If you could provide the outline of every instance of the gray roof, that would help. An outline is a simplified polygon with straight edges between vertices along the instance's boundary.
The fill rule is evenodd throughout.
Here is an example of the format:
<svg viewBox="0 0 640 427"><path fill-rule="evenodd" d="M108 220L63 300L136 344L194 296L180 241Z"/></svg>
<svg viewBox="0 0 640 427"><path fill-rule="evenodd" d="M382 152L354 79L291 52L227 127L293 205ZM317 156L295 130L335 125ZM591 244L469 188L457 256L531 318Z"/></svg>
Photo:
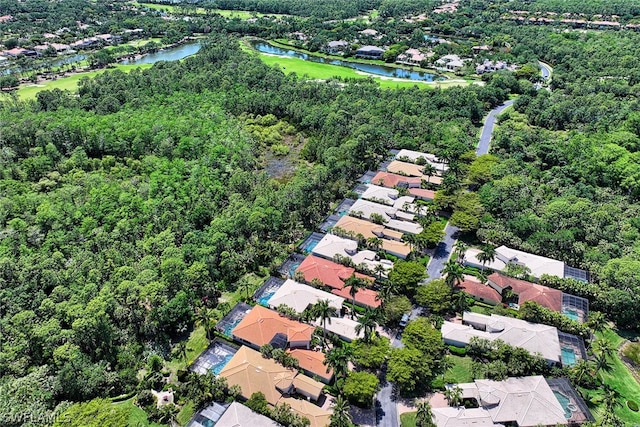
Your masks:
<svg viewBox="0 0 640 427"><path fill-rule="evenodd" d="M366 45L368 46L363 46L358 49L357 52L369 52L374 53L372 52L381 53L385 52L385 49L376 46Z"/></svg>

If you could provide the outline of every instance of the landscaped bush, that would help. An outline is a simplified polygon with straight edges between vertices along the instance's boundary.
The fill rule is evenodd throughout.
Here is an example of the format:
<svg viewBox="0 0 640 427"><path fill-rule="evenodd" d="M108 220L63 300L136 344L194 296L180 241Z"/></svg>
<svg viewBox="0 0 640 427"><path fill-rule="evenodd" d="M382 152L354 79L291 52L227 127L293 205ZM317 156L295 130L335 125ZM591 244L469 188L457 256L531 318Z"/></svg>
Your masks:
<svg viewBox="0 0 640 427"><path fill-rule="evenodd" d="M629 400L626 403L628 408L632 411L634 412L638 412L640 409L638 405L635 401Z"/></svg>
<svg viewBox="0 0 640 427"><path fill-rule="evenodd" d="M623 351L624 356L630 359L634 364L639 365L640 365L640 343L631 343L631 344L626 345Z"/></svg>
<svg viewBox="0 0 640 427"><path fill-rule="evenodd" d="M449 346L448 347L449 351L451 354L463 357L466 356L466 348L461 348L451 345Z"/></svg>

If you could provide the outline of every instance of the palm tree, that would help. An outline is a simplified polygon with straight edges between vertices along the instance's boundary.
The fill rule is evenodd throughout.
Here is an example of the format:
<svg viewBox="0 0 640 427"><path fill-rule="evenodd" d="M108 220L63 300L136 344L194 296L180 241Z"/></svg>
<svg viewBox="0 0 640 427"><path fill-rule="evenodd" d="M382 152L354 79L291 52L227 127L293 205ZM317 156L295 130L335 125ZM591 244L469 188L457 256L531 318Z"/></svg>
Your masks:
<svg viewBox="0 0 640 427"><path fill-rule="evenodd" d="M187 364L187 342L185 341L181 341L177 343L176 344L174 348L174 353L183 360L186 368Z"/></svg>
<svg viewBox="0 0 640 427"><path fill-rule="evenodd" d="M417 404L416 425L418 427L435 427L433 420L433 415L430 403L427 401L423 401Z"/></svg>
<svg viewBox="0 0 640 427"><path fill-rule="evenodd" d="M587 325L592 329L593 333L600 332L604 331L608 327L608 323L603 313L596 311L590 311Z"/></svg>
<svg viewBox="0 0 640 427"><path fill-rule="evenodd" d="M592 348L591 350L594 356L595 365L596 372L601 374L604 371L608 371L612 368L612 363L611 359L615 353L616 349L611 342L603 339L596 339L592 344Z"/></svg>
<svg viewBox="0 0 640 427"><path fill-rule="evenodd" d="M401 242L408 244L411 252L415 251L415 245L417 241L417 236L414 234L408 233L404 233L401 238Z"/></svg>
<svg viewBox="0 0 640 427"><path fill-rule="evenodd" d="M398 294L399 290L399 286L391 281L385 281L380 287L376 296L376 300L381 301L381 305L385 306L384 305L389 299Z"/></svg>
<svg viewBox="0 0 640 427"><path fill-rule="evenodd" d="M345 280L344 284L343 289L349 287L349 295L351 296L352 300L351 319L355 318L354 317L355 311L355 300L358 290L365 288L364 282L353 274Z"/></svg>
<svg viewBox="0 0 640 427"><path fill-rule="evenodd" d="M204 328L206 333L207 339L211 341L216 318L215 310L204 307L197 311L195 316L196 324L198 324Z"/></svg>
<svg viewBox="0 0 640 427"><path fill-rule="evenodd" d="M496 249L493 245L487 244L482 246L482 251L477 254L476 256L479 261L482 262L482 269L483 273L486 263L495 261Z"/></svg>
<svg viewBox="0 0 640 427"><path fill-rule="evenodd" d="M360 332L364 330L364 341L368 343L371 342L371 339L377 327L380 320L380 314L378 310L370 307L367 307L364 314L358 318L358 325L356 325L355 330L356 334L360 334Z"/></svg>
<svg viewBox="0 0 640 427"><path fill-rule="evenodd" d="M379 280L383 277L382 276L386 271L385 267L381 264L380 263L376 264L374 268L374 272Z"/></svg>
<svg viewBox="0 0 640 427"><path fill-rule="evenodd" d="M323 330L323 341L322 346L324 350L326 343L326 327L327 321L331 324L331 318L337 316L337 310L335 307L331 306L329 300L325 299L326 300L321 300L314 304L311 310L312 316L318 319L322 322Z"/></svg>
<svg viewBox="0 0 640 427"><path fill-rule="evenodd" d="M346 377L349 370L348 364L353 359L353 353L350 346L346 346L342 347L338 346L333 348L325 353L325 359L322 363L327 366L327 374L332 368L337 379Z"/></svg>
<svg viewBox="0 0 640 427"><path fill-rule="evenodd" d="M458 239L454 245L454 254L456 255L456 259L458 263L462 263L463 262L465 253L468 248L468 245L464 242Z"/></svg>
<svg viewBox="0 0 640 427"><path fill-rule="evenodd" d="M366 240L366 245L368 249L378 252L382 247L383 242L383 240L377 237L371 237Z"/></svg>
<svg viewBox="0 0 640 427"><path fill-rule="evenodd" d="M581 381L584 376L590 376L594 369L593 363L589 361L580 359L572 368L573 373L576 377L576 383L580 386Z"/></svg>
<svg viewBox="0 0 640 427"><path fill-rule="evenodd" d="M446 275L445 281L452 289L454 285L459 285L464 279L464 271L462 266L453 260L449 260L445 265L442 273Z"/></svg>
<svg viewBox="0 0 640 427"><path fill-rule="evenodd" d="M431 163L427 163L423 168L423 175L426 175L428 179L427 178L427 183L429 183L431 177L437 174L438 172L437 168L433 165Z"/></svg>
<svg viewBox="0 0 640 427"><path fill-rule="evenodd" d="M454 407L459 406L462 402L462 389L456 385L456 386L446 388L444 393L445 397L448 402L449 406Z"/></svg>
<svg viewBox="0 0 640 427"><path fill-rule="evenodd" d="M350 407L346 399L345 400L342 396L338 396L335 401L333 408L333 412L330 418L330 423L329 427L349 427L353 426L352 420L349 411L350 411Z"/></svg>
<svg viewBox="0 0 640 427"><path fill-rule="evenodd" d="M249 301L249 293L250 285L249 281L245 278L243 276L238 283L238 287L240 288L244 288L245 289L246 297L246 301Z"/></svg>

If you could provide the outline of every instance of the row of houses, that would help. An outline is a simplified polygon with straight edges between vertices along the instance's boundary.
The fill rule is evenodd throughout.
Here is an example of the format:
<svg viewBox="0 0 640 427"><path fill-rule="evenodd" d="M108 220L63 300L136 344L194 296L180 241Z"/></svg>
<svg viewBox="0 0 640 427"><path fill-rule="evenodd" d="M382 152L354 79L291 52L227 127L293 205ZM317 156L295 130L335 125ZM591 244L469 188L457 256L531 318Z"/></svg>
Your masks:
<svg viewBox="0 0 640 427"><path fill-rule="evenodd" d="M640 24L635 24L631 23L624 25L618 21L595 20L592 21L584 19L566 18L559 19L546 17L525 17L514 14L503 15L502 19L512 21L520 24L541 25L566 25L574 28L595 29L625 29L636 30L640 29Z"/></svg>

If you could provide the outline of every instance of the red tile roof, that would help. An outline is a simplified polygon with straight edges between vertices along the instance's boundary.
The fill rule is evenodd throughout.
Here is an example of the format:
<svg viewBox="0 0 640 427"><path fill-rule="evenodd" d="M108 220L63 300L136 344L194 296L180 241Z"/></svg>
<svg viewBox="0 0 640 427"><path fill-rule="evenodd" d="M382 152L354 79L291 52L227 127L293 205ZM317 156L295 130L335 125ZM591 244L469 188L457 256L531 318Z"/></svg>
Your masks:
<svg viewBox="0 0 640 427"><path fill-rule="evenodd" d="M390 188L396 187L400 183L407 183L421 185L422 179L419 177L409 177L397 174L385 172L378 172L370 182L375 185L379 185Z"/></svg>
<svg viewBox="0 0 640 427"><path fill-rule="evenodd" d="M326 381L330 381L333 375L333 371L331 368L327 374L327 366L323 363L325 359L324 353L318 351L303 349L290 349L286 351L299 361L299 366L310 373L326 380Z"/></svg>
<svg viewBox="0 0 640 427"><path fill-rule="evenodd" d="M236 337L259 347L263 345L271 342L274 337L279 334L287 337L288 342L297 341L310 341L314 327L285 317L276 312L258 305L253 308L231 332Z"/></svg>
<svg viewBox="0 0 640 427"><path fill-rule="evenodd" d="M416 197L423 199L432 200L435 198L435 192L431 190L424 189L418 188L409 188L409 194Z"/></svg>
<svg viewBox="0 0 640 427"><path fill-rule="evenodd" d="M315 279L319 280L324 284L335 289L342 289L345 280L349 278L353 274L360 278L373 282L375 278L355 272L354 268L344 266L340 264L310 254L298 267L296 271L301 271L304 275L304 280L309 283Z"/></svg>
<svg viewBox="0 0 640 427"><path fill-rule="evenodd" d="M562 310L562 291L526 281L505 276L497 273L492 273L487 279L502 289L509 287L519 296L519 304L521 305L527 301L534 301L542 306L558 312Z"/></svg>
<svg viewBox="0 0 640 427"><path fill-rule="evenodd" d="M355 300L358 305L368 306L375 308L379 307L381 303L377 298L378 293L370 289L361 289L356 292ZM333 289L331 293L340 296L350 301L352 300L350 293L351 286L339 289Z"/></svg>
<svg viewBox="0 0 640 427"><path fill-rule="evenodd" d="M473 280L466 279L458 285L463 291L471 295L476 297L481 298L486 301L492 301L496 303L501 303L502 299L500 294L494 289L489 286Z"/></svg>

